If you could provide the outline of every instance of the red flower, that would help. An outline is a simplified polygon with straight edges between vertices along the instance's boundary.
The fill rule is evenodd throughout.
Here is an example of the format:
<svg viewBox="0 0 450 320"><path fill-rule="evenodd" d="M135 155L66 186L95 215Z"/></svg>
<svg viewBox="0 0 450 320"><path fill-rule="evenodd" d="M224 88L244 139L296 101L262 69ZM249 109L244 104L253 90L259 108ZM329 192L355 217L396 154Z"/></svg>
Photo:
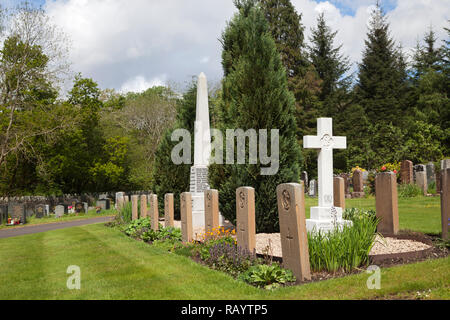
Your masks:
<svg viewBox="0 0 450 320"><path fill-rule="evenodd" d="M384 166L380 169L383 171L386 171L386 166Z"/></svg>
<svg viewBox="0 0 450 320"><path fill-rule="evenodd" d="M396 174L397 174L397 170L392 171Z"/></svg>

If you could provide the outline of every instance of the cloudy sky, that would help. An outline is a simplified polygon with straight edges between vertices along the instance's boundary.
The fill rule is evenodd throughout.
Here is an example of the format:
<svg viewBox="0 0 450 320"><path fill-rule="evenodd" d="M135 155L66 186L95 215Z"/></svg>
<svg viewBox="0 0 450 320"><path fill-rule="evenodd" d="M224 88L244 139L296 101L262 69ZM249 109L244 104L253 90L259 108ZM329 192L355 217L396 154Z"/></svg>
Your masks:
<svg viewBox="0 0 450 320"><path fill-rule="evenodd" d="M183 87L194 76L204 71L211 83L218 83L222 77L221 58L221 46L218 40L226 25L236 11L231 0L30 0L33 4L42 6L52 18L54 23L61 27L71 39L72 48L70 57L73 71L81 72L83 76L92 78L99 83L101 88L113 88L120 91L142 91L152 86L170 83ZM369 13L376 0L291 0L300 14L308 37L319 13L324 12L329 25L338 32L337 42L343 44L344 53L350 56L352 62L356 63L360 60L366 35ZM412 49L432 25L440 41L445 38L446 34L442 27L450 27L450 9L449 0L382 0L381 4L387 13L393 38L407 50ZM15 0L0 0L4 6L11 6L21 1Z"/></svg>

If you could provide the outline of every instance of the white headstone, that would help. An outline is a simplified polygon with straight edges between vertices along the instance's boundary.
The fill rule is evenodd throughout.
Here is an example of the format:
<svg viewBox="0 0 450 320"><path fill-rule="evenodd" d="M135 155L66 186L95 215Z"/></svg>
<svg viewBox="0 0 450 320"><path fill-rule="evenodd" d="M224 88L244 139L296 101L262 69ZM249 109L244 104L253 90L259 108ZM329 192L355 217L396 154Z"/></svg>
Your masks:
<svg viewBox="0 0 450 320"><path fill-rule="evenodd" d="M332 133L332 118L318 118L318 132L317 136L304 136L304 148L319 149L318 164L318 193L319 203L318 207L311 207L310 219L306 221L307 231L329 231L336 227L341 227L345 224L351 224L351 221L346 221L342 219L342 208L334 207L333 176L333 149L347 149L346 137L335 137Z"/></svg>
<svg viewBox="0 0 450 320"><path fill-rule="evenodd" d="M211 154L211 138L209 112L208 97L207 78L203 72L198 76L197 91L196 118L194 129L194 166L191 167L190 186L190 192L192 196L192 212L193 228L200 227L204 227L205 220L204 197L204 191L210 189L208 182L208 167ZM220 215L220 225L223 221L223 217Z"/></svg>

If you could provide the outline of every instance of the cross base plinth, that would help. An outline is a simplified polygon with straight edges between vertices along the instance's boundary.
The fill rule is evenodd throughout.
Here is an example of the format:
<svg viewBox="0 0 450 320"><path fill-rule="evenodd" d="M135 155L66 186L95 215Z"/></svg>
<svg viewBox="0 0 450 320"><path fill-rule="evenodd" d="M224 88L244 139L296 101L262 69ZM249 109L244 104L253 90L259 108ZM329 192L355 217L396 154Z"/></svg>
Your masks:
<svg viewBox="0 0 450 320"><path fill-rule="evenodd" d="M306 219L306 227L308 232L328 232L333 230L337 228L341 231L344 225L351 226L353 221L343 220L342 217L343 208L335 207L311 207L311 213L310 215L311 219Z"/></svg>
<svg viewBox="0 0 450 320"><path fill-rule="evenodd" d="M204 193L192 193L192 220L193 228L205 227L205 210L204 208L205 204ZM219 225L222 226L224 225L224 220L223 216L219 213Z"/></svg>

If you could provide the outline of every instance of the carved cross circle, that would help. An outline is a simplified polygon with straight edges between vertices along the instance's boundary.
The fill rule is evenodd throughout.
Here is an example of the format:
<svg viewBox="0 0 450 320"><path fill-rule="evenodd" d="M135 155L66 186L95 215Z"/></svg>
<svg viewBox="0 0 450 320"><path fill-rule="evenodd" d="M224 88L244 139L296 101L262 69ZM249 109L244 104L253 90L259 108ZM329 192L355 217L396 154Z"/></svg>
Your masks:
<svg viewBox="0 0 450 320"><path fill-rule="evenodd" d="M245 204L245 194L242 190L239 194L239 201L240 199L239 204L240 208L244 208Z"/></svg>
<svg viewBox="0 0 450 320"><path fill-rule="evenodd" d="M323 144L324 147L330 147L332 145L333 141L332 137L329 134L325 134L322 138L321 140Z"/></svg>
<svg viewBox="0 0 450 320"><path fill-rule="evenodd" d="M288 191L286 190L285 189L282 193L282 205L283 207L287 212L290 208L290 195Z"/></svg>
<svg viewBox="0 0 450 320"><path fill-rule="evenodd" d="M211 200L212 196L211 198L211 192L207 192L207 201L208 199L207 203L208 207L211 207Z"/></svg>

